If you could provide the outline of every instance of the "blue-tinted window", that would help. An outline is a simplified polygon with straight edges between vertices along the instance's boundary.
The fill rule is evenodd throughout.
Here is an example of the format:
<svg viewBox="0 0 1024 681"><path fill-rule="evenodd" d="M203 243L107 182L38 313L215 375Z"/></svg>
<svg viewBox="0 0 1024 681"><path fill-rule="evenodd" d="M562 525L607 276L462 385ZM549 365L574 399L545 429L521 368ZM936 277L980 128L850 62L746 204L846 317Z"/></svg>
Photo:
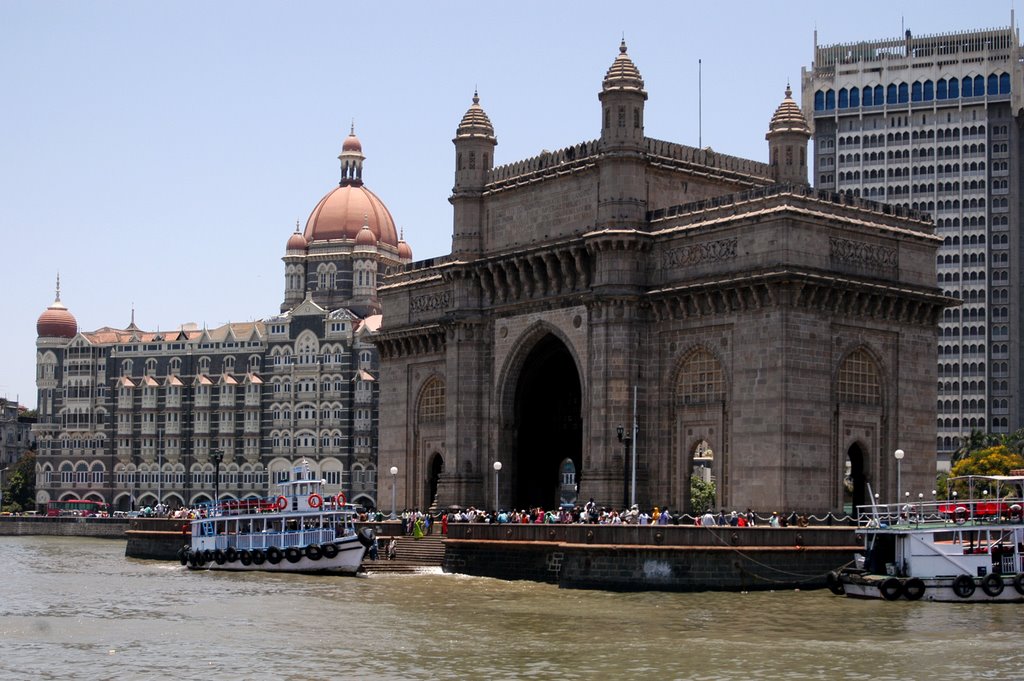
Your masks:
<svg viewBox="0 0 1024 681"><path fill-rule="evenodd" d="M884 93L882 85L877 85L874 89L874 104L879 106L884 104Z"/></svg>
<svg viewBox="0 0 1024 681"><path fill-rule="evenodd" d="M923 85L923 101L932 101L934 98L934 88L932 80L926 80Z"/></svg>
<svg viewBox="0 0 1024 681"><path fill-rule="evenodd" d="M973 92L973 79L969 77L964 77L961 84L962 88L962 93L963 97L972 97L974 93Z"/></svg>
<svg viewBox="0 0 1024 681"><path fill-rule="evenodd" d="M863 88L863 106L873 106L873 91L871 86Z"/></svg>
<svg viewBox="0 0 1024 681"><path fill-rule="evenodd" d="M947 81L944 79L940 79L937 83L937 90L936 99L942 100L947 98Z"/></svg>
<svg viewBox="0 0 1024 681"><path fill-rule="evenodd" d="M860 104L860 90L857 88L851 88L849 95L849 107L858 107Z"/></svg>
<svg viewBox="0 0 1024 681"><path fill-rule="evenodd" d="M951 99L959 98L960 96L959 87L960 81L955 78L949 80L948 94L948 98Z"/></svg>
<svg viewBox="0 0 1024 681"><path fill-rule="evenodd" d="M814 100L814 111L823 111L825 107L824 99L824 95L823 91L815 91Z"/></svg>
<svg viewBox="0 0 1024 681"><path fill-rule="evenodd" d="M897 93L897 86L894 84L890 84L887 88L886 93L886 97L885 102L888 104L896 104L898 96Z"/></svg>
<svg viewBox="0 0 1024 681"><path fill-rule="evenodd" d="M999 94L1009 94L1011 90L1010 75L1005 73L999 75Z"/></svg>
<svg viewBox="0 0 1024 681"><path fill-rule="evenodd" d="M974 78L974 96L983 96L985 93L985 80L983 76L979 75Z"/></svg>
<svg viewBox="0 0 1024 681"><path fill-rule="evenodd" d="M994 74L988 75L987 86L987 95L995 95L999 93L998 77Z"/></svg>
<svg viewBox="0 0 1024 681"><path fill-rule="evenodd" d="M923 97L922 84L916 81L912 84L911 97L911 101L918 102L922 101Z"/></svg>
<svg viewBox="0 0 1024 681"><path fill-rule="evenodd" d="M901 83L898 87L898 103L907 103L909 96L909 89L907 83Z"/></svg>
<svg viewBox="0 0 1024 681"><path fill-rule="evenodd" d="M835 91L827 90L825 94L825 104L826 110L833 110L836 108L835 97Z"/></svg>
<svg viewBox="0 0 1024 681"><path fill-rule="evenodd" d="M849 103L848 92L846 88L839 89L838 98L838 106L841 110L849 107Z"/></svg>

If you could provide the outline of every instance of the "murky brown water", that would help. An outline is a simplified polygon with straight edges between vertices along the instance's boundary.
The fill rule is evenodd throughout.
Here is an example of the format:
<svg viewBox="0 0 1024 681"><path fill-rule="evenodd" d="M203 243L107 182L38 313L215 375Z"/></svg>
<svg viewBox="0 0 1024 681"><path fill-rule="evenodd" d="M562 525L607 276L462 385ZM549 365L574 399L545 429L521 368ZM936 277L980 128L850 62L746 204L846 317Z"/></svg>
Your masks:
<svg viewBox="0 0 1024 681"><path fill-rule="evenodd" d="M1024 679L1024 638L1021 606L858 601L834 597L828 591L683 594L625 594L563 590L547 585L435 574L352 578L257 574L191 573L173 563L124 559L122 541L33 537L0 539L0 678L7 679L596 679Z"/></svg>

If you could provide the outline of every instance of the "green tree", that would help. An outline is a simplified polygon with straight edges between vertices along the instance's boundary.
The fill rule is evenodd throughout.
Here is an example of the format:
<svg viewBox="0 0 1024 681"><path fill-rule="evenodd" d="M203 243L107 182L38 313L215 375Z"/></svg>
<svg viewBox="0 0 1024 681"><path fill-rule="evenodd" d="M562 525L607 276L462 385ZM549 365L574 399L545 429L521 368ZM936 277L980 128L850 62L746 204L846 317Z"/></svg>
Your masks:
<svg viewBox="0 0 1024 681"><path fill-rule="evenodd" d="M36 451L27 449L18 460L7 471L5 475L5 486L3 492L3 510L18 512L35 509L35 467Z"/></svg>
<svg viewBox="0 0 1024 681"><path fill-rule="evenodd" d="M974 428L967 437L963 438L959 447L953 454L950 463L954 465L974 453L987 447L997 444L996 438L992 435L988 434Z"/></svg>
<svg viewBox="0 0 1024 681"><path fill-rule="evenodd" d="M970 475L1007 475L1011 470L1024 468L1024 458L1018 453L1004 445L995 445L971 453L953 466L950 473L951 477Z"/></svg>
<svg viewBox="0 0 1024 681"><path fill-rule="evenodd" d="M701 515L708 510L713 508L716 495L716 488L714 483L706 482L698 476L692 476L690 483L690 514L697 516Z"/></svg>

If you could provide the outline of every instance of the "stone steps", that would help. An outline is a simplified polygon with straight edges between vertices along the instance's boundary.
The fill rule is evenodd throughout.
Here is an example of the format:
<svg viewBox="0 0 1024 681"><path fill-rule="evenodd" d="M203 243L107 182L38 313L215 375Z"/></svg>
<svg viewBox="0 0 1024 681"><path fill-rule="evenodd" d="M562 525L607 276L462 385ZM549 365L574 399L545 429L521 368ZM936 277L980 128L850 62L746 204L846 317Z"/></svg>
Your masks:
<svg viewBox="0 0 1024 681"><path fill-rule="evenodd" d="M383 537L379 538L380 556L376 562L365 557L362 565L364 571L371 574L383 573L406 574L421 572L428 569L441 567L445 553L444 538L440 536L434 535L418 539L408 536L396 537L396 543L395 560L386 560L386 549L389 538Z"/></svg>

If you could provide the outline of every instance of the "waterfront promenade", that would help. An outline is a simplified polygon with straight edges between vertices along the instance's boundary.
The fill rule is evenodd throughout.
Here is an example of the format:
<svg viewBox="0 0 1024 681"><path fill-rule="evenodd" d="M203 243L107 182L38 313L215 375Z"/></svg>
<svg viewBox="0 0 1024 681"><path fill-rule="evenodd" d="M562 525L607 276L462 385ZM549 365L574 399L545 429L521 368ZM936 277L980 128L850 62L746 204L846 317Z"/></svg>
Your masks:
<svg viewBox="0 0 1024 681"><path fill-rule="evenodd" d="M677 591L730 590L740 591L782 588L823 588L827 573L848 563L861 548L853 527L704 527L688 525L658 525L516 524L450 523L444 543L443 570L450 573L555 584L561 587L623 591L648 590ZM0 517L0 536L68 536L126 539L126 557L175 561L178 549L189 540L187 521L155 518L114 519L82 518ZM373 528L380 538L403 534L399 522L362 523Z"/></svg>

